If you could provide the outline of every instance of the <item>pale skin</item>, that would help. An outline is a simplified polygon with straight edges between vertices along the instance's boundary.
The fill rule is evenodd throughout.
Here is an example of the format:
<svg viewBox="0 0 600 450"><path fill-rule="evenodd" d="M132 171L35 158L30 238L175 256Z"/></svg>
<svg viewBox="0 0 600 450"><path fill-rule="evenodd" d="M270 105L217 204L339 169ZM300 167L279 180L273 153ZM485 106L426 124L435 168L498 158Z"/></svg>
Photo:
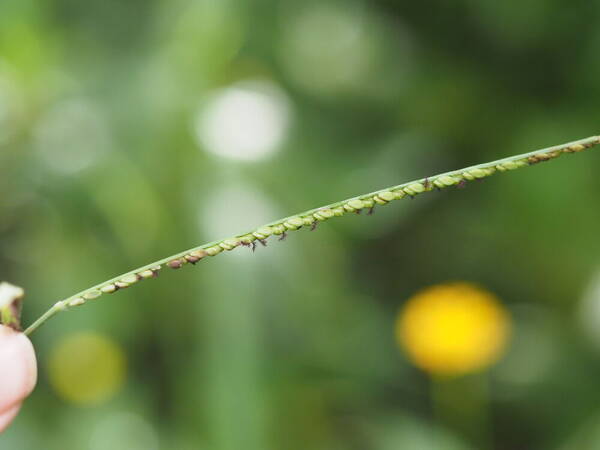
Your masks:
<svg viewBox="0 0 600 450"><path fill-rule="evenodd" d="M18 333L7 327L0 325L0 434L8 427L17 415L25 398L29 395L35 386L37 378L37 365L34 350L30 340L22 333Z"/></svg>

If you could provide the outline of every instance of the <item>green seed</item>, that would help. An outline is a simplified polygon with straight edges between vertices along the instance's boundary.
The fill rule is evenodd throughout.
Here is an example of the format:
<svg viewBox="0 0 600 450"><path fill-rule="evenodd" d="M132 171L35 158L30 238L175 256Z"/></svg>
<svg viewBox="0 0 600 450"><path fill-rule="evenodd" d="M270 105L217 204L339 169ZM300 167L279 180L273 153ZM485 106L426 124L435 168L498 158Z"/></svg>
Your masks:
<svg viewBox="0 0 600 450"><path fill-rule="evenodd" d="M454 185L458 183L458 180L451 176L442 176L437 179L446 186L450 186Z"/></svg>
<svg viewBox="0 0 600 450"><path fill-rule="evenodd" d="M143 271L138 275L141 277L145 279L156 277L158 276L158 272L161 270L161 266L159 265Z"/></svg>
<svg viewBox="0 0 600 450"><path fill-rule="evenodd" d="M364 208L365 206L364 202L362 200L358 199L354 199L347 202L347 205L354 210L358 210Z"/></svg>
<svg viewBox="0 0 600 450"><path fill-rule="evenodd" d="M241 243L239 239L237 238L228 238L230 239L226 239L224 242L231 246L236 247L240 245Z"/></svg>
<svg viewBox="0 0 600 450"><path fill-rule="evenodd" d="M278 235L282 235L286 230L285 226L282 224L277 224L272 227L273 229L273 234Z"/></svg>
<svg viewBox="0 0 600 450"><path fill-rule="evenodd" d="M239 239L230 238L225 240L219 244L224 250L231 250L237 247L240 243Z"/></svg>
<svg viewBox="0 0 600 450"><path fill-rule="evenodd" d="M289 219L285 222L283 224L287 229L292 230L296 230L304 225L304 222L302 218L298 217L294 217Z"/></svg>
<svg viewBox="0 0 600 450"><path fill-rule="evenodd" d="M395 190L397 191L393 191L394 197L397 200L404 198L406 194L403 190Z"/></svg>
<svg viewBox="0 0 600 450"><path fill-rule="evenodd" d="M335 214L333 213L335 212L330 209L326 208L327 209L322 209L318 211L319 214L326 219L328 219L334 217Z"/></svg>
<svg viewBox="0 0 600 450"><path fill-rule="evenodd" d="M308 226L312 225L315 220L312 216L305 216L303 219L303 225Z"/></svg>
<svg viewBox="0 0 600 450"><path fill-rule="evenodd" d="M131 274L122 278L120 281L130 284L136 283L139 279L137 275L138 274Z"/></svg>
<svg viewBox="0 0 600 450"><path fill-rule="evenodd" d="M345 210L344 207L340 206L333 208L332 211L334 215L334 216L339 217L343 216L345 214Z"/></svg>
<svg viewBox="0 0 600 450"><path fill-rule="evenodd" d="M210 256L215 256L223 251L223 248L217 245L205 249L206 253Z"/></svg>
<svg viewBox="0 0 600 450"><path fill-rule="evenodd" d="M295 217L290 219L289 218L288 222L294 225L299 226L299 227L303 225L303 220L299 217Z"/></svg>
<svg viewBox="0 0 600 450"><path fill-rule="evenodd" d="M240 238L241 242L247 244L247 245L250 244L256 240L256 238L254 235L250 234L246 235L245 235Z"/></svg>
<svg viewBox="0 0 600 450"><path fill-rule="evenodd" d="M425 188L423 184L419 183L414 183L410 185L409 184L408 188L417 193L421 193L425 191Z"/></svg>
<svg viewBox="0 0 600 450"><path fill-rule="evenodd" d="M104 293L113 293L118 290L118 287L112 283L101 288L101 291Z"/></svg>
<svg viewBox="0 0 600 450"><path fill-rule="evenodd" d="M394 200L395 198L395 194L389 191L384 191L377 194L377 196L381 199L388 202Z"/></svg>
<svg viewBox="0 0 600 450"><path fill-rule="evenodd" d="M367 199L362 199L363 204L365 208L371 208L373 207L375 203L373 199L371 198L365 198Z"/></svg>
<svg viewBox="0 0 600 450"><path fill-rule="evenodd" d="M77 297L69 301L68 305L71 306L78 306L82 305L86 302L85 299L81 297Z"/></svg>
<svg viewBox="0 0 600 450"><path fill-rule="evenodd" d="M516 162L512 161L509 161L502 164L503 167L508 170L514 170L519 168L519 166Z"/></svg>
<svg viewBox="0 0 600 450"><path fill-rule="evenodd" d="M264 239L274 233L270 226L266 226L258 229L253 233L258 239Z"/></svg>
<svg viewBox="0 0 600 450"><path fill-rule="evenodd" d="M190 252L190 255L199 259L201 259L207 256L207 252L206 251L202 249L200 249Z"/></svg>
<svg viewBox="0 0 600 450"><path fill-rule="evenodd" d="M84 294L83 297L86 300L90 300L95 299L101 296L102 294L102 292L98 290L94 290Z"/></svg>
<svg viewBox="0 0 600 450"><path fill-rule="evenodd" d="M480 168L474 168L476 169L471 169L469 172L473 177L478 178L483 178L487 176L488 174L486 171Z"/></svg>

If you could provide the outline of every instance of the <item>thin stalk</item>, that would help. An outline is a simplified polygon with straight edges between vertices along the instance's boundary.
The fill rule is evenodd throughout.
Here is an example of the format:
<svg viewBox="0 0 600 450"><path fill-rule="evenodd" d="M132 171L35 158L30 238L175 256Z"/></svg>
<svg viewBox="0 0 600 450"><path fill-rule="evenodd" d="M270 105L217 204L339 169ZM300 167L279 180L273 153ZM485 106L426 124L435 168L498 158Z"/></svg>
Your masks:
<svg viewBox="0 0 600 450"><path fill-rule="evenodd" d="M477 373L459 377L445 377L433 376L430 381L430 393L434 420L440 428L452 431L471 443L473 447L482 450L493 448L493 438L490 428L490 412L489 380L486 373Z"/></svg>
<svg viewBox="0 0 600 450"><path fill-rule="evenodd" d="M363 210L370 210L377 205L382 205L408 196L412 197L436 189L442 189L453 186L461 186L470 181L487 177L497 172L509 171L554 159L565 153L577 153L600 143L600 136L594 136L584 139L457 170L436 175L383 189L299 213L270 223L253 230L228 238L201 245L184 251L136 269L84 290L55 304L24 331L29 336L49 319L58 313L72 306L79 306L104 294L113 293L144 279L156 277L164 265L176 270L189 263L194 264L207 256L215 256L225 250L229 251L241 246L255 248L257 242L266 246L266 239L272 235L279 235L281 240L289 232L305 227L315 228L318 223L351 212L359 213Z"/></svg>

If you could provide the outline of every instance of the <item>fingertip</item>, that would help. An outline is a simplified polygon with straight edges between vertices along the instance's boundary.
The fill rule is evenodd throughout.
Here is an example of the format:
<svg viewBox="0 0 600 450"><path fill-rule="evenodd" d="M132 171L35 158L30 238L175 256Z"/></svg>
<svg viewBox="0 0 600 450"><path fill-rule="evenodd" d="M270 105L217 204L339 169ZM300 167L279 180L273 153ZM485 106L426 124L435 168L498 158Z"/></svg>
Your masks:
<svg viewBox="0 0 600 450"><path fill-rule="evenodd" d="M9 409L0 415L0 433L2 433L14 419L19 411L22 403L17 403L19 404L13 406Z"/></svg>
<svg viewBox="0 0 600 450"><path fill-rule="evenodd" d="M32 392L37 380L37 366L34 349L30 340L22 333L18 333L9 328L4 326L0 326L0 413L6 412Z"/></svg>

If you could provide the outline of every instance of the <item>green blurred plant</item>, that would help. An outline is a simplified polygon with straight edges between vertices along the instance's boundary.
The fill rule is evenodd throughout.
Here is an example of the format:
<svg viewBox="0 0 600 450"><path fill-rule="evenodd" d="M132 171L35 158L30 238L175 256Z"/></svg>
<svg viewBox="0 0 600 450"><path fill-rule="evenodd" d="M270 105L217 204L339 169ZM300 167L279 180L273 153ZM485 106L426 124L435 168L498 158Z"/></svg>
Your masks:
<svg viewBox="0 0 600 450"><path fill-rule="evenodd" d="M502 159L413 181L362 195L296 214L273 222L248 232L236 236L202 245L165 258L116 277L80 292L56 303L24 331L28 336L57 313L66 310L72 306L79 306L104 294L109 294L128 287L144 279L156 277L164 265L176 270L189 263L194 264L207 256L215 256L224 251L231 251L241 246L250 247L254 252L257 242L266 247L269 236L279 236L279 240L284 240L288 233L307 226L313 231L320 222L352 212L359 214L364 210L371 214L374 207L407 197L412 197L429 191L455 186L461 187L467 182L484 178L494 174L533 165L554 159L565 153L577 153L600 143L600 136L594 136L584 139Z"/></svg>

